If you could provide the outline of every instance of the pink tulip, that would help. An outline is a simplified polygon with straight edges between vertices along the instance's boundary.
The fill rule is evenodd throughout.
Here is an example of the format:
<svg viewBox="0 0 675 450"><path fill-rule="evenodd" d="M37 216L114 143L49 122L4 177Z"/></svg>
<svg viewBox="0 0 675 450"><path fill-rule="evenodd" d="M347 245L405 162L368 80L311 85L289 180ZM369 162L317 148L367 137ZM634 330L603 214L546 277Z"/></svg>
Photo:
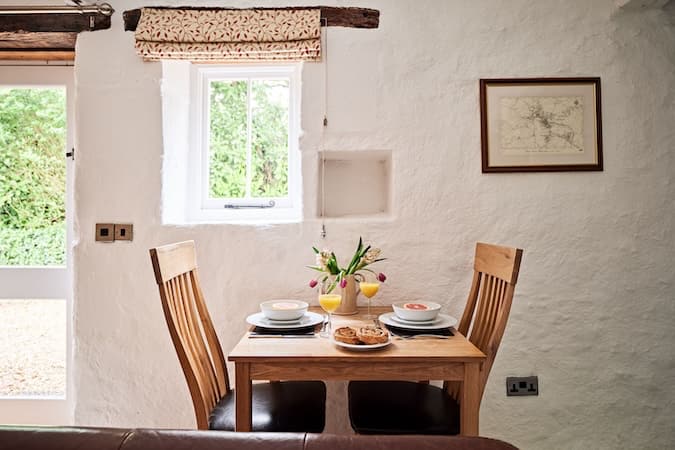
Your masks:
<svg viewBox="0 0 675 450"><path fill-rule="evenodd" d="M385 282L387 277L386 276L385 274L381 273L379 273L377 277L380 282Z"/></svg>
<svg viewBox="0 0 675 450"><path fill-rule="evenodd" d="M342 279L340 282L340 286L341 288L345 288L347 284L347 280L346 279Z"/></svg>
<svg viewBox="0 0 675 450"><path fill-rule="evenodd" d="M309 287L312 288L316 287L318 283L318 281L314 279L312 279L309 283Z"/></svg>

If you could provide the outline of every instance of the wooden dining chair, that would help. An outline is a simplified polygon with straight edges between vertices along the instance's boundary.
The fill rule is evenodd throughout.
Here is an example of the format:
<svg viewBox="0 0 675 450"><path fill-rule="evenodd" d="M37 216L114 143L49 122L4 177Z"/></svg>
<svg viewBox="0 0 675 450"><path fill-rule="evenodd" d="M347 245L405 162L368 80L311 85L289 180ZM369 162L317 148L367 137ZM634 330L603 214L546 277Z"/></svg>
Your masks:
<svg viewBox="0 0 675 450"><path fill-rule="evenodd" d="M194 408L198 429L205 429L233 431L235 426L235 410L234 393L230 386L224 356L204 300L198 277L194 241L187 241L150 249L150 254L165 316L171 338L188 385ZM254 384L252 398L252 431L322 432L325 422L325 407L326 389L324 383L319 381L279 382Z"/></svg>
<svg viewBox="0 0 675 450"><path fill-rule="evenodd" d="M359 434L459 434L460 428L459 394L460 386L458 382L445 382L442 388L423 382L397 381L351 381L348 389L350 421L353 429ZM464 312L457 330L466 337L487 356L479 369L481 398L508 320L522 255L521 249L476 243L473 280Z"/></svg>

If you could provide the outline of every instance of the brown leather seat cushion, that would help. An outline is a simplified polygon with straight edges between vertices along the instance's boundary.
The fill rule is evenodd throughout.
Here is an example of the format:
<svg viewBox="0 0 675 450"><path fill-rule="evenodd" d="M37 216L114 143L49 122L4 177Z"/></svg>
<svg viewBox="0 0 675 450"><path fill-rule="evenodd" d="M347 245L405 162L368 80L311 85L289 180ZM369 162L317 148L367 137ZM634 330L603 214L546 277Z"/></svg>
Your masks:
<svg viewBox="0 0 675 450"><path fill-rule="evenodd" d="M358 434L435 434L452 435L459 434L460 427L459 418L459 404L441 389L432 385L403 381L354 381L349 383L348 394L351 426Z"/></svg>
<svg viewBox="0 0 675 450"><path fill-rule="evenodd" d="M314 381L304 381L300 382L284 382L253 384L252 405L252 430L270 432L306 432L319 433L323 431L325 423L325 410L326 388L324 382ZM212 411L209 420L209 428L213 430L233 431L235 426L235 397L232 393L223 398Z"/></svg>

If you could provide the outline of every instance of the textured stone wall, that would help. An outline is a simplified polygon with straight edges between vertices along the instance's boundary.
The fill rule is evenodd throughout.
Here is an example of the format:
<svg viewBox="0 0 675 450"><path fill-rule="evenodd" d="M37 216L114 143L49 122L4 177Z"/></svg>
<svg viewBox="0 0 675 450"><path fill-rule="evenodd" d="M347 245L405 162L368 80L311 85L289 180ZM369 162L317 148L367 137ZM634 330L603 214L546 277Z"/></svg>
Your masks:
<svg viewBox="0 0 675 450"><path fill-rule="evenodd" d="M327 1L330 5L380 8L381 24L379 30L328 29L328 129L322 134L323 68L318 64L306 64L303 71L302 152L305 219L302 223L260 227L224 225L162 226L160 216L162 151L161 64L141 62L133 50L133 34L122 30L121 11L139 6L135 1L111 1L116 10L111 30L80 35L76 63L77 148L75 193L78 240L75 249L75 420L81 425L192 427L193 415L189 396L164 323L147 248L188 238L196 241L205 293L226 354L244 332L244 317L257 309L258 302L273 297L312 298L305 265L312 261L311 245L331 247L343 255L351 251L359 235L381 247L388 260L380 266L390 276L377 301L384 303L411 298L437 299L450 314L460 315L469 287L474 243L480 241L522 247L525 255L510 321L481 406L481 434L504 439L526 449L579 448L669 448L675 443L672 419L675 379L674 275L675 121L675 7L621 10L612 0L526 1L365 1L357 2ZM534 76L601 76L605 171L596 173L481 174L478 78ZM384 220L329 220L327 238L322 242L317 214L317 150L384 150L392 152L392 216ZM135 224L134 242L105 245L94 242L94 222L128 222ZM350 433L346 415L344 384L330 385L328 431ZM511 375L539 375L539 397L505 398L504 378ZM232 1L227 6L255 6L261 2ZM198 4L174 0L162 4Z"/></svg>

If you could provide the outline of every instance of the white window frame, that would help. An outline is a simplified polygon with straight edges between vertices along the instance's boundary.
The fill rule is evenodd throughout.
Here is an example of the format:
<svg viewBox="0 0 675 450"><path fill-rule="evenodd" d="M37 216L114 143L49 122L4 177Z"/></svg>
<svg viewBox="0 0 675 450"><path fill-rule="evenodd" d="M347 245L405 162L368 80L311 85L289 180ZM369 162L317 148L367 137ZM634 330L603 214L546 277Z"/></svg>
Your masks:
<svg viewBox="0 0 675 450"><path fill-rule="evenodd" d="M214 65L192 64L190 77L191 83L190 146L189 159L188 194L186 214L190 222L236 222L252 223L299 222L301 218L301 179L299 145L300 77L300 63L292 64L258 65ZM289 79L288 170L288 198L278 198L215 199L209 197L209 161L210 85L211 81L262 79L280 79ZM275 206L267 208L256 208L257 205L269 204L272 200ZM249 121L250 119L250 91L248 95ZM229 208L225 206L233 204L234 208ZM250 151L248 164L250 164Z"/></svg>

